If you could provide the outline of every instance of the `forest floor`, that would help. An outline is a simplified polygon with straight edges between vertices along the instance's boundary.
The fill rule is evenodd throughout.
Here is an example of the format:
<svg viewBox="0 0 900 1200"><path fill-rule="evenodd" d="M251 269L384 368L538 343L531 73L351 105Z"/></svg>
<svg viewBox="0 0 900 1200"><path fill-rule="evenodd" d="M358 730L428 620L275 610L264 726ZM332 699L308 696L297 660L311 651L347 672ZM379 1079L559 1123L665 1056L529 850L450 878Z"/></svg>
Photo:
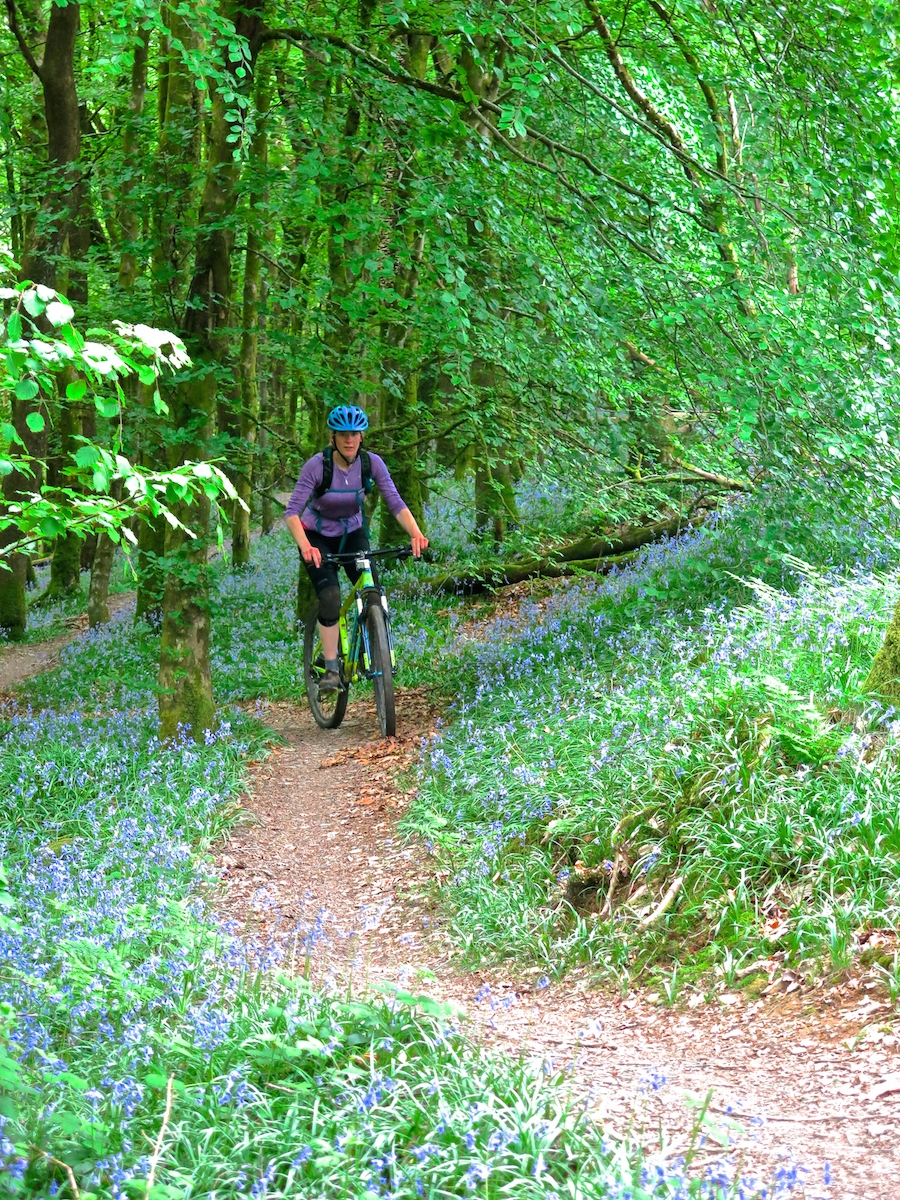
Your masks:
<svg viewBox="0 0 900 1200"><path fill-rule="evenodd" d="M356 702L338 731L320 731L304 705L281 703L264 706L261 713L281 743L252 769L243 816L214 860L221 887L215 899L218 910L244 928L295 944L296 964L325 986L353 987L356 993L390 984L449 1002L471 1036L569 1076L573 1095L586 1098L593 1118L612 1134L628 1133L651 1150L663 1144L673 1157L687 1150L700 1115L705 1111L694 1168L730 1161L732 1173L786 1183L796 1174L792 1195L833 1200L894 1200L899 1194L897 1147L900 1142L900 1029L890 1005L851 977L832 989L805 990L751 1002L736 990L709 1003L664 1005L651 994L620 995L595 989L587 975L572 972L560 983L546 984L534 969L465 972L455 963L451 939L433 902L436 871L424 847L407 841L397 827L411 796L409 771L437 715L422 691L399 692L400 737L382 741L371 704ZM85 622L76 621L68 633L36 645L4 647L0 656L0 693L53 664L60 648L79 635ZM125 611L133 596L111 597L116 610Z"/></svg>
<svg viewBox="0 0 900 1200"><path fill-rule="evenodd" d="M216 860L223 892L217 907L243 927L294 943L297 965L320 981L361 991L389 983L457 1005L470 1034L504 1050L538 1060L547 1072L569 1071L574 1095L587 1097L593 1117L612 1133L629 1132L650 1148L665 1140L673 1155L686 1151L706 1097L712 1092L695 1167L730 1159L735 1172L765 1180L797 1174L793 1195L841 1200L895 1200L899 1193L897 1148L900 1143L900 1050L891 1006L850 978L841 986L749 1001L738 991L697 1007L665 1006L638 992L627 997L592 989L589 978L571 974L555 985L511 968L467 974L454 965L451 941L430 901L435 883L426 850L404 840L397 826L408 799L403 772L417 757L419 739L431 731L434 715L421 692L400 693L401 736L380 741L374 711L365 703L352 704L339 731L320 731L305 707L273 703L263 714L283 743L253 770L244 816Z"/></svg>
<svg viewBox="0 0 900 1200"><path fill-rule="evenodd" d="M56 664L59 651L88 629L88 617L86 612L66 619L67 631L42 641L22 644L6 643L0 649L0 695L5 694L18 684L34 675L52 669ZM132 591L109 595L110 615L113 619L133 608L136 594Z"/></svg>

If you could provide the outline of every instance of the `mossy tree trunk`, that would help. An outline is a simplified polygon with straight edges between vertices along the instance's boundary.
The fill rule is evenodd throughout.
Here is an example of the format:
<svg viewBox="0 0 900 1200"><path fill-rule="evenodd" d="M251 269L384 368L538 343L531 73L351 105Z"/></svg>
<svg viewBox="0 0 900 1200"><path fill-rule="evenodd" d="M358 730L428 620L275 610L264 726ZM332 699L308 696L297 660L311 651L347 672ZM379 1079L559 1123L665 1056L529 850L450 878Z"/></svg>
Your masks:
<svg viewBox="0 0 900 1200"><path fill-rule="evenodd" d="M164 564L165 542L167 524L162 517L143 521L138 532L137 574L138 578L136 598L135 621L143 620L158 628L162 618L162 599L165 583L165 568Z"/></svg>
<svg viewBox="0 0 900 1200"><path fill-rule="evenodd" d="M92 559L88 601L88 622L91 629L108 623L110 619L109 599L109 588L116 545L106 533L100 533L97 538L95 551ZM122 481L116 481L111 490L112 497L117 500L121 499L123 488Z"/></svg>
<svg viewBox="0 0 900 1200"><path fill-rule="evenodd" d="M510 525L518 522L518 514L510 464L482 447L475 457L475 530L480 537L490 537L496 545L501 544Z"/></svg>
<svg viewBox="0 0 900 1200"><path fill-rule="evenodd" d="M382 337L390 352L380 375L392 383L381 388L381 423L392 430L384 446L390 457L389 467L398 489L421 529L425 529L419 430L420 354L414 307L425 244L425 232L420 222L410 216L415 158L406 142L395 146L390 138L389 144L398 160L390 207L389 224L400 244L406 261L397 273L395 287L397 298L395 315ZM412 76L424 80L434 39L426 34L410 32L406 35L406 66ZM381 506L380 539L383 545L402 543L409 537L385 506Z"/></svg>
<svg viewBox="0 0 900 1200"><path fill-rule="evenodd" d="M51 560L49 584L41 599L51 601L78 592L80 588L81 559L83 540L71 533L57 536ZM83 433L83 410L80 404L69 401L65 395L65 385L74 380L74 374L65 370L60 377L60 401L59 424L60 448L58 472L63 472L70 461L70 456L77 448L76 438ZM58 482L62 485L69 481L60 473Z"/></svg>
<svg viewBox="0 0 900 1200"><path fill-rule="evenodd" d="M231 124L221 88L212 97L205 182L201 202L193 272L182 327L194 364L192 376L178 387L174 416L181 435L178 451L185 460L207 458L213 432L220 372L228 362L228 331L232 291L231 276L234 230L230 217L236 207L239 167L230 138ZM189 521L197 537L192 541L180 530L170 529L166 544L166 574L158 682L161 739L169 740L184 728L199 742L216 723L210 659L210 616L207 560L210 504L205 500L179 515ZM235 80L236 89L250 86L262 28L262 0L225 8L238 34L247 39L251 55L251 70L243 81Z"/></svg>
<svg viewBox="0 0 900 1200"><path fill-rule="evenodd" d="M881 647L876 655L869 673L863 685L863 691L877 697L886 703L900 709L900 603L897 604Z"/></svg>
<svg viewBox="0 0 900 1200"><path fill-rule="evenodd" d="M265 180L268 156L265 116L268 110L268 97L262 81L257 96L258 123L251 145L249 169L253 174L247 227L243 293L242 333L239 373L241 398L239 467L236 480L238 499L234 506L232 529L232 567L239 570L250 562L250 511L256 464L256 446L260 407L258 363L259 341L262 221L267 192Z"/></svg>
<svg viewBox="0 0 900 1200"><path fill-rule="evenodd" d="M115 544L107 534L101 533L98 538L91 569L88 604L88 622L91 629L109 622L110 614L108 599L111 574L115 549Z"/></svg>
<svg viewBox="0 0 900 1200"><path fill-rule="evenodd" d="M58 272L68 259L83 257L89 241L86 188L80 170L81 128L75 73L75 55L80 23L80 5L74 3L63 6L52 4L43 42L43 57L39 64L23 39L19 48L41 86L47 138L47 188L38 218L28 225L20 278L56 289ZM8 570L0 569L0 627L12 641L24 637L26 620L25 588L29 563L23 555L13 554L7 559ZM47 447L45 399L39 395L27 401L12 400L12 422L25 446L25 452L40 463L46 460ZM18 501L24 494L40 490L42 482L41 474L26 475L15 471L3 478L3 496L6 501ZM71 299L81 302L86 298L83 273L72 278ZM17 535L14 526L0 532L0 548L14 544ZM36 432L30 429L25 418L40 412L46 427Z"/></svg>

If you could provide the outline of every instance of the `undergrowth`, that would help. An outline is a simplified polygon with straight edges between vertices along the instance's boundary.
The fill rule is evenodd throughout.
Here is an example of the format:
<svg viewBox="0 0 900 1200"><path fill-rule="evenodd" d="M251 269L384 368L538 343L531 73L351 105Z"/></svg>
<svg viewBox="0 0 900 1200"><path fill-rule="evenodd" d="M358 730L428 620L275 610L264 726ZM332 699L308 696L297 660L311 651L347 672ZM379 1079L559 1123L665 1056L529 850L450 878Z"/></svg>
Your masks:
<svg viewBox="0 0 900 1200"><path fill-rule="evenodd" d="M572 1106L566 1086L506 1057L487 1054L458 1033L451 1013L433 1002L398 991L378 1001L316 991L298 969L321 933L315 920L298 925L288 959L276 946L221 927L208 906L207 848L231 823L249 759L264 752L262 727L239 710L227 711L206 744L160 744L155 735L155 634L120 620L66 648L58 669L31 682L0 723L0 774L6 799L0 822L0 1195L26 1198L229 1197L500 1197L716 1197L757 1194L749 1184L732 1186L708 1169L702 1179L685 1179L687 1164L647 1158L625 1143L605 1140L583 1107ZM262 545L251 573L219 577L216 592L216 679L220 697L251 696L265 689L297 698L296 656L289 582L297 561L283 539Z"/></svg>
<svg viewBox="0 0 900 1200"><path fill-rule="evenodd" d="M314 990L296 969L321 933L315 920L298 925L291 955L220 926L207 905L206 850L232 821L247 762L264 751L261 725L235 708L205 744L160 745L155 736L156 633L120 619L67 648L58 669L31 682L0 723L0 778L9 801L0 816L0 1194L24 1197L228 1197L515 1196L585 1198L756 1195L758 1188L712 1175L687 1180L691 1164L644 1158L626 1143L607 1141L557 1083L467 1042L442 1007L402 992L369 1002ZM891 791L900 722L860 705L859 686L897 593L896 583L876 573L878 548L864 571L842 576L761 554L765 577L750 593L733 579L740 527L726 522L670 546L649 548L627 573L576 581L502 619L470 625L473 608L458 598L397 590L394 607L402 684L428 684L459 699L449 724L427 750L414 821L446 868L453 927L471 958L510 959L556 975L579 961L622 981L667 969L669 996L714 965L736 974L758 955L845 964L864 930L897 922L900 837ZM220 703L263 697L296 701L300 694L294 610L297 555L284 533L255 545L252 569L233 576L221 565L213 571L213 668Z"/></svg>
<svg viewBox="0 0 900 1200"><path fill-rule="evenodd" d="M716 535L700 534L647 550L634 568L603 580L583 579L483 631L457 655L452 686L465 697L426 755L413 827L431 842L448 878L443 891L458 939L469 960L513 960L558 974L582 962L602 977L623 982L664 972L670 996L724 968L731 979L747 965L774 955L812 971L846 967L873 928L895 929L900 912L900 827L895 792L900 720L866 703L859 693L898 595L897 580L869 569L821 572L787 555L782 566L791 591L744 579L745 604L731 605L728 593L715 605L683 607L685 567L696 570ZM896 985L897 961L887 950L881 968Z"/></svg>

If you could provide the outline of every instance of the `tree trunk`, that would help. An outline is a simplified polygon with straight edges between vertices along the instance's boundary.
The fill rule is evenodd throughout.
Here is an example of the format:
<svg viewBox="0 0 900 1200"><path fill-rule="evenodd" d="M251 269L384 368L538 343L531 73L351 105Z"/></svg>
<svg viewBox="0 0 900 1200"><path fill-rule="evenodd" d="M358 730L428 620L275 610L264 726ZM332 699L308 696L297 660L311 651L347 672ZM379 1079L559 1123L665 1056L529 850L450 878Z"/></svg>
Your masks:
<svg viewBox="0 0 900 1200"><path fill-rule="evenodd" d="M900 709L900 603L898 603L886 632L885 637L862 688L862 692L876 696L886 704Z"/></svg>
<svg viewBox="0 0 900 1200"><path fill-rule="evenodd" d="M44 45L43 61L39 65L28 52L27 63L41 83L47 134L47 149L52 185L42 201L41 212L31 228L24 255L20 277L55 289L58 269L66 250L83 254L85 190L79 167L80 153L80 119L74 61L80 14L78 3L52 5ZM0 570L0 626L11 641L24 637L26 618L25 585L28 567L23 555L13 555L8 570ZM12 400L12 422L24 443L26 452L41 464L46 458L47 441L45 404L40 396L28 401ZM16 471L3 478L3 496L6 501L18 501L25 493L38 491L43 483L40 474L28 476ZM40 413L45 421L45 429L33 433L25 419L33 413ZM13 526L0 532L0 548L11 545L17 535Z"/></svg>
<svg viewBox="0 0 900 1200"><path fill-rule="evenodd" d="M151 268L151 283L161 321L175 325L186 285L192 232L195 228L192 211L196 182L196 168L200 157L202 121L198 91L179 46L191 51L196 45L196 37L182 9L168 2L163 9L168 37L161 43L159 69L159 137L153 167L153 252Z"/></svg>
<svg viewBox="0 0 900 1200"><path fill-rule="evenodd" d="M115 549L115 544L107 534L101 533L98 538L91 570L88 604L88 622L91 629L109 622L110 614L108 601L110 581Z"/></svg>
<svg viewBox="0 0 900 1200"><path fill-rule="evenodd" d="M243 296L243 328L240 367L241 401L240 430L240 460L236 482L237 500L234 505L232 529L232 567L236 569L246 567L250 560L250 522L258 422L260 411L258 360L259 283L260 277L259 238L255 229L248 227Z"/></svg>
<svg viewBox="0 0 900 1200"><path fill-rule="evenodd" d="M248 215L243 294L242 337L239 376L241 393L240 435L240 460L236 483L238 500L235 504L232 528L232 567L238 569L247 566L250 560L250 511L255 473L257 432L260 412L259 369L258 358L260 310L261 237L257 205L264 205L267 194L265 179L268 164L267 137L265 125L268 101L265 89L260 85L257 101L258 125L251 145L250 162L262 179L262 189L251 193Z"/></svg>
<svg viewBox="0 0 900 1200"><path fill-rule="evenodd" d="M84 186L79 167L81 140L81 126L75 75L75 51L80 19L80 4L72 3L64 6L52 5L47 30L43 59L40 65L30 62L41 83L47 132L48 161L54 170L51 176L54 185L44 198L39 217L25 251L21 277L51 287L56 287L58 269L74 230L84 215Z"/></svg>
<svg viewBox="0 0 900 1200"><path fill-rule="evenodd" d="M205 183L199 213L199 227L193 273L182 326L194 364L192 376L179 386L174 420L186 436L179 450L185 459L207 458L216 409L217 373L229 357L226 336L231 298L231 263L235 232L229 218L235 210L239 169L229 137L231 133L228 106L220 88L213 93ZM216 723L209 652L210 626L208 591L207 546L210 505L205 499L191 510L180 512L181 519L189 519L197 537L190 544L181 530L169 529L166 548L167 577L164 595L159 675L160 737L171 740L183 727L199 742ZM251 52L251 66L255 63L262 23L262 0L254 0L237 11L228 11L237 32L247 38ZM252 81L252 71L243 81L235 80L235 88L245 89Z"/></svg>
<svg viewBox="0 0 900 1200"><path fill-rule="evenodd" d="M88 602L88 624L91 629L109 623L110 613L108 600L110 582L116 545L106 533L100 533L97 538L91 569ZM111 490L112 497L117 500L121 499L123 488L121 481L116 481Z"/></svg>
<svg viewBox="0 0 900 1200"><path fill-rule="evenodd" d="M132 201L132 195L138 176L141 124L147 85L150 33L150 29L140 29L137 35L132 66L131 83L127 113L125 120L122 147L124 175L119 194L116 215L121 248L119 261L118 284L123 291L129 292L133 289L139 270L136 246L140 232L139 215Z"/></svg>
<svg viewBox="0 0 900 1200"><path fill-rule="evenodd" d="M164 518L158 517L142 522L138 531L137 571L138 579L136 599L135 622L143 620L155 628L159 628L162 620L162 602L165 585L165 543L167 524Z"/></svg>
<svg viewBox="0 0 900 1200"><path fill-rule="evenodd" d="M395 383L381 389L381 424L395 429L384 448L390 453L390 469L399 491L420 527L425 529L419 432L419 342L413 306L418 289L420 267L424 252L425 232L420 222L410 219L411 174L416 168L412 149L406 144L394 148L401 162L387 222L404 246L407 262L404 271L397 270L398 310L383 339L387 347L387 360L380 374ZM406 64L409 72L414 78L425 79L433 37L420 33L408 33ZM380 539L385 546L408 540L405 532L383 503L380 524Z"/></svg>
<svg viewBox="0 0 900 1200"><path fill-rule="evenodd" d="M481 537L491 536L495 545L499 545L503 540L510 525L518 521L519 515L512 483L512 471L508 462L488 453L486 447L482 446L475 459L475 532Z"/></svg>
<svg viewBox="0 0 900 1200"><path fill-rule="evenodd" d="M560 548L541 558L508 563L500 566L486 566L482 569L460 574L444 574L415 584L437 592L469 594L520 583L533 578L561 578L580 572L604 573L633 561L636 551L642 546L674 536L687 529L700 526L706 518L699 516L689 520L679 517L631 530L617 538L585 538Z"/></svg>
<svg viewBox="0 0 900 1200"><path fill-rule="evenodd" d="M476 534L490 536L496 545L502 542L510 523L517 524L518 516L510 469L510 455L503 434L508 430L514 407L503 368L492 357L477 351L470 367L470 379L479 400L481 430L490 431L487 439L482 432L474 448L475 481L474 514ZM502 39L478 36L461 39L459 60L468 85L475 96L494 102L499 94L507 49ZM467 221L468 241L476 267L471 273L473 287L483 295L489 309L501 303L498 259L488 212L481 210ZM481 141L491 145L493 139L492 127L474 107L466 121Z"/></svg>
<svg viewBox="0 0 900 1200"><path fill-rule="evenodd" d="M78 592L80 588L81 556L83 540L70 532L57 536L51 561L50 580L41 601L53 600ZM74 377L69 371L63 371L60 377L60 407L59 422L60 444L60 464L64 467L77 446L75 439L82 434L82 406L67 399L65 395L65 384L72 381ZM64 477L60 475L60 482L64 482Z"/></svg>

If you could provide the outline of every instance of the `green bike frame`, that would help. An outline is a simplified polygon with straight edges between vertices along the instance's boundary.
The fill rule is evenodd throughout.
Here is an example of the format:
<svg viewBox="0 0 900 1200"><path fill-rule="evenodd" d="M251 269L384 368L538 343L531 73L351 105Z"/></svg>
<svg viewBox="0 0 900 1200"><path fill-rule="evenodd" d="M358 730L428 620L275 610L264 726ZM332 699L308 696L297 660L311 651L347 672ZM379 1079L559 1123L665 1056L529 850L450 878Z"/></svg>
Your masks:
<svg viewBox="0 0 900 1200"><path fill-rule="evenodd" d="M389 648L392 667L397 667L387 601L384 589L375 581L370 560L363 554L355 561L361 572L340 610L339 623L340 640L345 672L349 683L359 682L361 675L370 679L374 675L367 631L364 619L368 604L380 603L385 613Z"/></svg>

